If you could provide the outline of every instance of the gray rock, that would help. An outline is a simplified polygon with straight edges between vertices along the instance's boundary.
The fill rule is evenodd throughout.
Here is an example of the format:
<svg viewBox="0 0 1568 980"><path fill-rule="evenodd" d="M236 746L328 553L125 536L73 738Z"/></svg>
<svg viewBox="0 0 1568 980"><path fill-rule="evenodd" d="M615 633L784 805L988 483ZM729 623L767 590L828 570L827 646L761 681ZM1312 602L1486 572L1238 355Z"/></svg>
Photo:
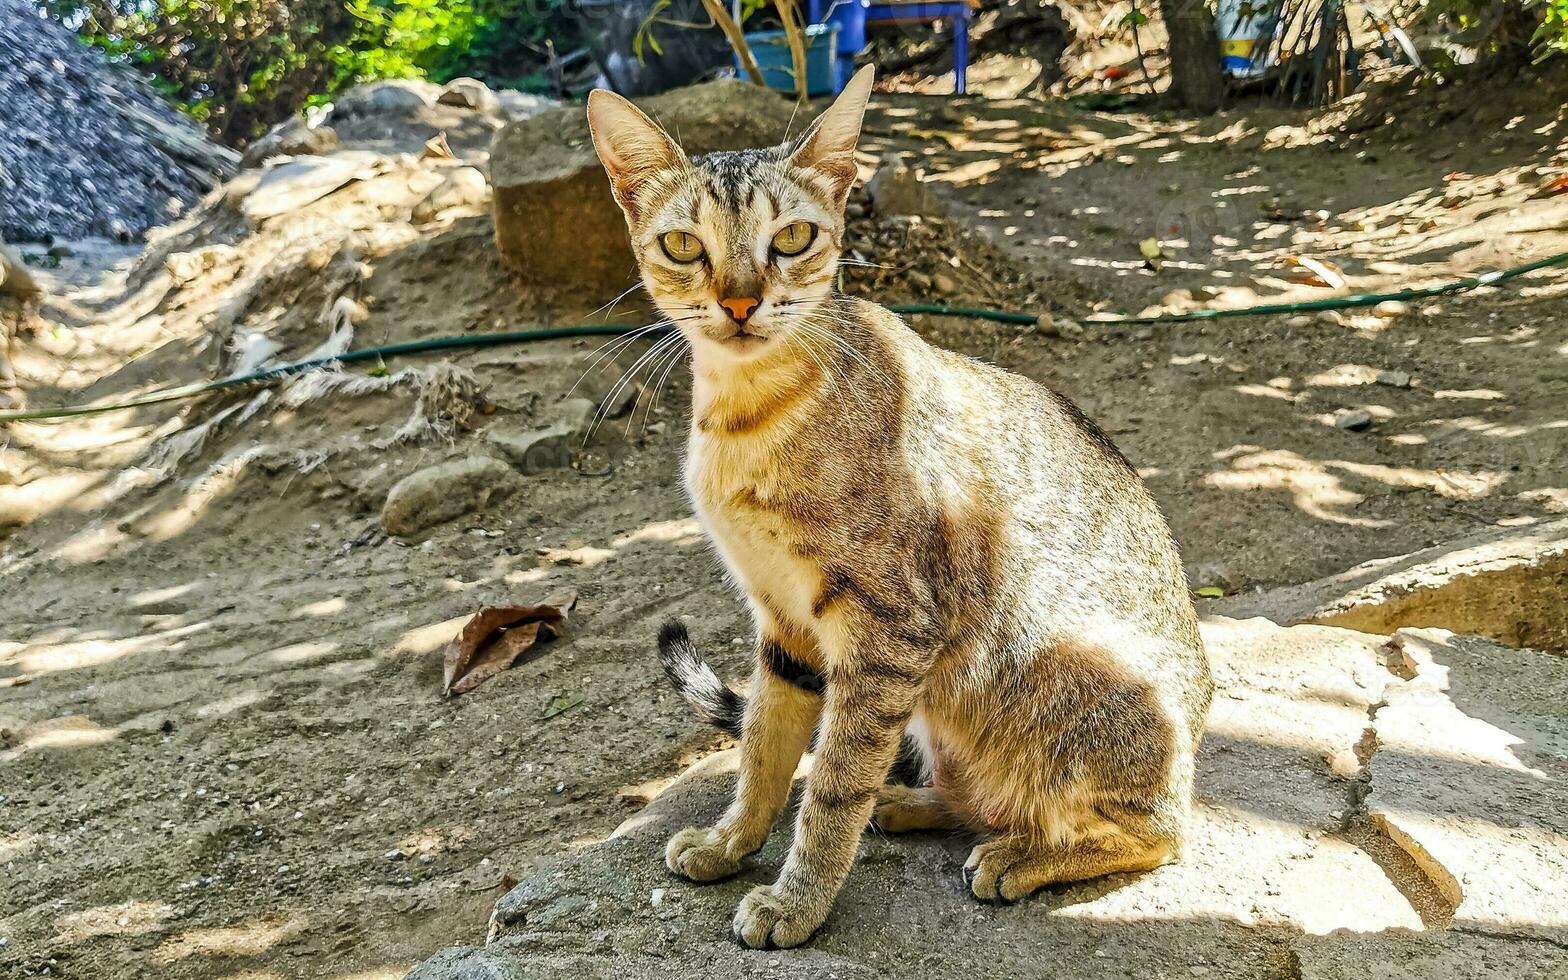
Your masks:
<svg viewBox="0 0 1568 980"><path fill-rule="evenodd" d="M866 196L870 199L874 213L879 217L909 216L930 217L939 215L942 211L941 205L930 188L913 169L906 165L897 154L888 154L882 158L875 172L867 183L865 189Z"/></svg>
<svg viewBox="0 0 1568 980"><path fill-rule="evenodd" d="M488 443L522 473L532 475L571 465L572 456L595 413L595 403L589 399L575 398L563 402L558 410L559 422L546 428L520 430L503 421L494 423L486 430L485 437Z"/></svg>
<svg viewBox="0 0 1568 980"><path fill-rule="evenodd" d="M1373 419L1369 412L1359 409L1341 410L1334 418L1335 427L1345 430L1355 432L1363 431L1371 427Z"/></svg>
<svg viewBox="0 0 1568 980"><path fill-rule="evenodd" d="M508 125L495 136L490 159L497 247L504 262L523 283L543 292L615 296L635 280L637 273L627 241L625 220L612 198L606 175L592 149L583 106L573 105L550 110ZM691 154L776 144L782 140L793 116L790 103L779 94L734 80L718 80L639 101L639 105L672 132L679 132L682 145Z"/></svg>
<svg viewBox="0 0 1568 980"><path fill-rule="evenodd" d="M338 95L327 118L329 124L377 115L402 113L423 108L434 103L441 89L430 82L402 79L378 81L354 87Z"/></svg>
<svg viewBox="0 0 1568 980"><path fill-rule="evenodd" d="M481 456L450 461L420 470L400 480L390 491L382 510L382 526L388 534L407 536L483 508L493 499L504 497L516 489L516 477L509 466L497 459Z"/></svg>
<svg viewBox="0 0 1568 980"><path fill-rule="evenodd" d="M1549 980L1568 974L1568 951L1548 941L1524 942L1513 936L1484 934L1467 928L1464 932L1446 931L1398 935L1339 935L1298 937L1289 943L1297 969L1291 973L1302 980L1432 980L1451 978L1470 980Z"/></svg>
<svg viewBox="0 0 1568 980"><path fill-rule="evenodd" d="M1390 387L1401 388L1411 388L1413 381L1411 374L1405 371L1391 370L1385 370L1378 372L1374 383Z"/></svg>
<svg viewBox="0 0 1568 980"><path fill-rule="evenodd" d="M508 89L500 89L493 92L500 104L502 113L510 122L529 118L540 113L559 106L559 101L544 96Z"/></svg>
<svg viewBox="0 0 1568 980"><path fill-rule="evenodd" d="M231 198L240 196L239 209L250 220L258 222L302 208L366 174L381 158L376 154L364 151L342 151L326 156L297 156L257 173L244 174L225 189Z"/></svg>
<svg viewBox="0 0 1568 980"><path fill-rule="evenodd" d="M241 167L254 167L274 157L322 154L337 148L339 144L337 133L332 127L324 125L312 127L302 118L296 117L279 124L249 146L241 159Z"/></svg>
<svg viewBox="0 0 1568 980"><path fill-rule="evenodd" d="M491 196L489 185L483 173L475 167L461 167L453 170L413 208L413 217L416 222L427 222L436 218L443 212L455 208L480 208L488 204Z"/></svg>
<svg viewBox="0 0 1568 980"><path fill-rule="evenodd" d="M482 81L469 77L460 77L451 80L441 90L435 99L439 104L455 106L493 115L501 113L501 104L495 93Z"/></svg>
<svg viewBox="0 0 1568 980"><path fill-rule="evenodd" d="M1053 888L1014 906L983 906L970 897L959 870L973 839L966 835L865 835L859 857L827 923L808 945L788 952L743 950L728 934L734 907L753 886L772 880L790 844L790 829L782 824L735 880L700 886L670 877L662 861L664 842L677 830L715 820L729 800L737 758L733 750L704 759L603 843L561 857L538 869L496 904L485 948L446 950L410 974L417 980L472 980L498 977L665 976L859 978L1219 976L1262 980L1280 977L1280 954L1293 945L1328 970L1334 964L1416 961L1422 920L1384 871L1342 830L1360 784L1329 772L1324 757L1356 747L1393 677L1380 663L1380 637L1321 627L1283 628L1261 621L1213 620L1203 627L1221 689L1201 755L1191 840L1183 860L1144 875L1125 875ZM1513 961L1534 967L1553 952L1520 946ZM1365 947L1343 948L1346 932L1365 933ZM648 897L663 888L657 906Z"/></svg>
<svg viewBox="0 0 1568 980"><path fill-rule="evenodd" d="M1368 813L1374 825L1401 848L1434 886L1450 917L1517 935L1549 936L1568 920L1568 790L1568 680L1568 660L1542 652L1510 648L1482 638L1457 636L1444 630L1405 630L1395 633L1391 641L1405 676L1391 683L1373 716L1378 748L1371 759Z"/></svg>

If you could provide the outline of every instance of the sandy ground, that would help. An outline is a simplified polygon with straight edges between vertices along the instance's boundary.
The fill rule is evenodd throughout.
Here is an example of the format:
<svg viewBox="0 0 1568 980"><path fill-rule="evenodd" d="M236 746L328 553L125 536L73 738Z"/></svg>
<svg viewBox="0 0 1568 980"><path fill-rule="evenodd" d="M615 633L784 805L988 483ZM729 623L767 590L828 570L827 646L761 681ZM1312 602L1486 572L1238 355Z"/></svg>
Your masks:
<svg viewBox="0 0 1568 980"><path fill-rule="evenodd" d="M414 386L265 407L222 428L158 482L148 450L253 393L0 431L4 500L36 517L0 544L0 975L108 978L394 978L442 945L482 939L490 906L515 876L603 836L686 764L721 743L695 726L656 672L650 640L663 618L684 615L722 673L744 675L747 625L689 517L677 475L688 386L677 366L656 404L600 426L577 465L527 477L511 498L406 542L374 534L378 505L394 479L427 464L484 451L483 430L386 446L415 404ZM867 163L889 150L920 158L947 218L857 223L857 248L887 270L853 269L851 288L887 301L950 299L1074 313L1318 298L1329 291L1288 282L1286 256L1331 258L1358 290L1422 284L1568 249L1568 197L1531 199L1544 173L1562 172L1560 100L1484 96L1453 106L1441 90L1318 116L1239 110L1203 124L997 100L890 96L868 122ZM1541 275L1482 293L1414 302L1401 316L1254 317L1164 328L1087 328L1081 340L958 319L919 318L925 336L1059 387L1099 419L1148 479L1183 545L1194 585L1239 590L1297 582L1499 524L1537 521L1568 509L1568 301L1561 276ZM217 218L174 236L236 243L250 270L321 228L355 227L371 271L357 344L582 320L588 310L517 295L498 267L484 216L413 227L391 177L366 182L249 236ZM65 324L27 344L17 362L35 405L73 403L211 375L201 318L246 280L214 276L171 289L158 261L138 270L89 256L59 271L77 286L49 314ZM440 649L464 616L489 602L535 600L569 583L582 594L567 636L461 699L440 697ZM583 374L596 343L557 341L452 356L479 380L492 411L478 426L547 426ZM260 303L291 356L320 342L318 280L334 249L318 265L286 266ZM1153 235L1172 257L1157 274L1143 266L1137 242ZM1374 419L1365 432L1335 428L1334 413L1360 408ZM952 297L920 292L937 271L956 279ZM1410 387L1376 383L1380 372L1406 372ZM597 398L613 379L594 373L583 385ZM630 368L644 343L616 358Z"/></svg>

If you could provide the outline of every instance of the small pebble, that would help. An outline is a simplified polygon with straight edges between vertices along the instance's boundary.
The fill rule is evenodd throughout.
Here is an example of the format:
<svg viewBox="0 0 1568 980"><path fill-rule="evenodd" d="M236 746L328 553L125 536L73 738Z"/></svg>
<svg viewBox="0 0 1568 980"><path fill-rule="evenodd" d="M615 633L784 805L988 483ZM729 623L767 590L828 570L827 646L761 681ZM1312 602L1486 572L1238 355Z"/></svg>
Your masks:
<svg viewBox="0 0 1568 980"><path fill-rule="evenodd" d="M1378 317L1387 319L1402 316L1408 313L1409 308L1406 303L1396 300L1386 300L1374 306L1374 312Z"/></svg>
<svg viewBox="0 0 1568 980"><path fill-rule="evenodd" d="M651 892L650 899L652 906L656 908L661 906L664 902L666 894L666 889L662 888L654 888Z"/></svg>
<svg viewBox="0 0 1568 980"><path fill-rule="evenodd" d="M407 855L400 849L395 848L385 853L384 858L390 862L396 862L404 860Z"/></svg>
<svg viewBox="0 0 1568 980"><path fill-rule="evenodd" d="M1343 410L1334 417L1334 425L1343 430L1357 432L1367 430L1372 424L1372 417L1367 411L1359 409L1353 410Z"/></svg>
<svg viewBox="0 0 1568 980"><path fill-rule="evenodd" d="M1408 372L1393 370L1385 370L1379 372L1375 380L1377 384L1399 388L1411 388L1413 379Z"/></svg>

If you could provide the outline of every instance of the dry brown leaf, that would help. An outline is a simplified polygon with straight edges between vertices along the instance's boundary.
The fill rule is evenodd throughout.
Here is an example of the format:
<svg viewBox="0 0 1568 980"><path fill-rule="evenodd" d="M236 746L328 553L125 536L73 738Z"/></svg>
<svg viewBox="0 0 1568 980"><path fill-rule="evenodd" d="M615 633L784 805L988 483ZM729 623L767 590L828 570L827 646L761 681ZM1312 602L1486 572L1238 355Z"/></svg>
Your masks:
<svg viewBox="0 0 1568 980"><path fill-rule="evenodd" d="M451 696L467 693L494 675L514 665L521 656L538 642L556 638L578 598L574 589L551 595L541 604L482 608L465 625L457 637L448 644L444 657L444 694Z"/></svg>

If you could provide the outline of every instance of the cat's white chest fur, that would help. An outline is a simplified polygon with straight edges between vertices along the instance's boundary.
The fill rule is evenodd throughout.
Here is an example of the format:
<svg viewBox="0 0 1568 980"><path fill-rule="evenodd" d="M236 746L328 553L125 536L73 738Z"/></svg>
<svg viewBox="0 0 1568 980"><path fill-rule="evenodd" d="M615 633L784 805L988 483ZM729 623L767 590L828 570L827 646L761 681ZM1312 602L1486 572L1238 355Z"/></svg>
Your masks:
<svg viewBox="0 0 1568 980"><path fill-rule="evenodd" d="M793 537L797 530L780 515L769 510L767 502L786 485L775 456L750 440L740 441L694 433L689 448L685 475L696 513L715 543L718 552L739 585L777 615L787 617L795 628L812 632L817 622L811 607L822 586L822 570L816 562L801 557Z"/></svg>

